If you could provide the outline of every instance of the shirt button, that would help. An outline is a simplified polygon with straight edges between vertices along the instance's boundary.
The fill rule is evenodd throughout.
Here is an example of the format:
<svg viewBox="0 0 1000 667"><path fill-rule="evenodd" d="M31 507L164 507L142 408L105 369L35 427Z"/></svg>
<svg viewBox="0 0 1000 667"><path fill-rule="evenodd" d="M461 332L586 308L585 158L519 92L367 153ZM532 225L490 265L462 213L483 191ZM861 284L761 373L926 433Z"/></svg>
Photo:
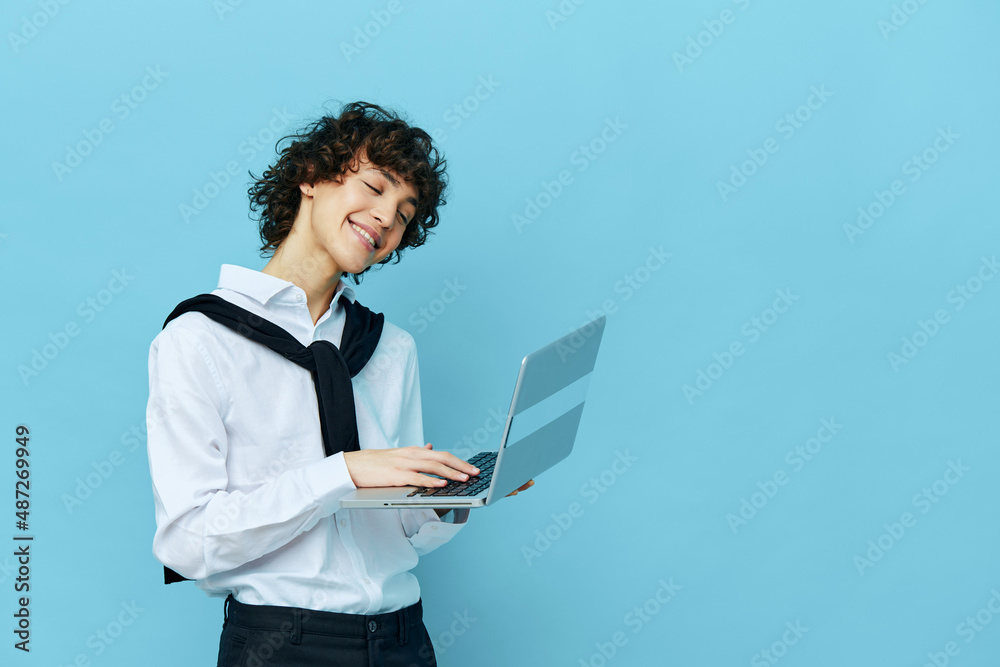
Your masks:
<svg viewBox="0 0 1000 667"><path fill-rule="evenodd" d="M303 295L299 293L297 293L296 296L296 301L301 302L303 299Z"/></svg>
<svg viewBox="0 0 1000 667"><path fill-rule="evenodd" d="M373 633L377 630L378 627L376 622L372 620L373 621L369 621L368 626L369 631Z"/></svg>
<svg viewBox="0 0 1000 667"><path fill-rule="evenodd" d="M363 580L364 583L366 584L370 584L371 582L372 581L368 578L366 576Z"/></svg>
<svg viewBox="0 0 1000 667"><path fill-rule="evenodd" d="M346 527L347 523L346 520L342 519L340 522L340 524L342 527Z"/></svg>

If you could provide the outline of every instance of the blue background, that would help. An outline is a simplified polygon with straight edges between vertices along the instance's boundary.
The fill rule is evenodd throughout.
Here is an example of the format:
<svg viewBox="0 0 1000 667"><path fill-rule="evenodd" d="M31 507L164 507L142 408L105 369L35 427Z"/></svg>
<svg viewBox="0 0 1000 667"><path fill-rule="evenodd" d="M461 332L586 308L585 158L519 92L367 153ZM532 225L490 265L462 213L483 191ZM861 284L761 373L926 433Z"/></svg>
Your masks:
<svg viewBox="0 0 1000 667"><path fill-rule="evenodd" d="M144 437L148 345L177 301L214 288L222 262L263 267L246 199L247 174L268 166L278 137L356 98L384 104L439 137L450 166L451 194L440 227L427 245L365 278L359 298L414 334L420 356L426 439L444 449L487 434L491 409L505 408L520 357L606 309L611 311L575 453L524 494L477 514L453 542L423 559L417 571L441 665L765 665L923 664L994 665L1000 652L1000 621L987 606L1000 584L996 418L1000 285L988 263L997 255L999 7L993 2L582 2L464 2L128 3L17 1L2 8L5 160L0 255L4 281L2 543L13 545L14 427L31 427L32 652L13 650L13 546L0 548L0 662L13 664L215 664L222 604L190 585L164 587L152 553L153 508ZM124 603L142 611L110 645L95 638L115 623ZM464 286L451 304L437 302L448 280ZM854 231L859 207L873 211L873 223ZM817 449L823 419L841 426ZM787 454L811 445L810 461ZM234 160L236 177L219 175Z"/></svg>

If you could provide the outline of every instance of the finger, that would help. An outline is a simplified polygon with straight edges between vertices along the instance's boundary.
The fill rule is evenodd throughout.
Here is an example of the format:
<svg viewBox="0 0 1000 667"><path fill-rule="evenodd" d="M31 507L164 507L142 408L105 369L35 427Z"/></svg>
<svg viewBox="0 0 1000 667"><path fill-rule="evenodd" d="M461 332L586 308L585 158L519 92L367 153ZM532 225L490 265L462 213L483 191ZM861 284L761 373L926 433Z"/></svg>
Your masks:
<svg viewBox="0 0 1000 667"><path fill-rule="evenodd" d="M422 487L428 487L432 488L445 486L448 482L448 480L440 479L417 473L413 473L412 477L404 484L406 485Z"/></svg>
<svg viewBox="0 0 1000 667"><path fill-rule="evenodd" d="M405 468L415 473L424 473L462 482L467 482L471 476L446 464L433 459L419 459L409 463Z"/></svg>
<svg viewBox="0 0 1000 667"><path fill-rule="evenodd" d="M449 479L463 482L469 479L470 475L454 469L444 464L430 461L416 468L417 472L430 473Z"/></svg>
<svg viewBox="0 0 1000 667"><path fill-rule="evenodd" d="M476 475L481 471L476 467L448 452L442 451L435 451L428 448L417 449L417 453L418 458L434 461L438 463L463 472L470 475Z"/></svg>
<svg viewBox="0 0 1000 667"><path fill-rule="evenodd" d="M531 480L525 484L514 491L508 495L508 497L516 495L520 492L525 490L530 487L534 485L534 480Z"/></svg>
<svg viewBox="0 0 1000 667"><path fill-rule="evenodd" d="M442 462L453 468L464 472L470 475L476 475L480 472L479 468L447 452L437 452L445 455L445 460Z"/></svg>

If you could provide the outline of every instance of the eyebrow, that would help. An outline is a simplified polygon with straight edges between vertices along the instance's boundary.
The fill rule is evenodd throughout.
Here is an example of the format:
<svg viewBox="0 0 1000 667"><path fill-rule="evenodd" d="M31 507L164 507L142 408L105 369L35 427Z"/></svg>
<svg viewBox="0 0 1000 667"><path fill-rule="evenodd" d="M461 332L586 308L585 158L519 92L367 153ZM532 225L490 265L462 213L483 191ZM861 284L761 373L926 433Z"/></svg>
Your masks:
<svg viewBox="0 0 1000 667"><path fill-rule="evenodd" d="M384 176L394 187L399 188L401 183L388 171L382 168L376 168L374 169ZM405 201L413 205L415 208L418 207L418 201L412 197L408 197Z"/></svg>

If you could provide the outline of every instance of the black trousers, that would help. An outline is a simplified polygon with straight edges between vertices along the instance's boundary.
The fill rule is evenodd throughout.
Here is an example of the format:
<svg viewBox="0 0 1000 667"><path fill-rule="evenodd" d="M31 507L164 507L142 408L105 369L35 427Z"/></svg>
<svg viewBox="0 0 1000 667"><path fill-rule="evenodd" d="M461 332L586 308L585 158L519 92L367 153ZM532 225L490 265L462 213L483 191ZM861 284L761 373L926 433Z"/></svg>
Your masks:
<svg viewBox="0 0 1000 667"><path fill-rule="evenodd" d="M291 607L241 604L230 595L224 604L224 621L217 666L222 667L332 666L357 667L437 667L431 640L423 623L421 601L401 610L375 615L358 615L319 611Z"/></svg>

